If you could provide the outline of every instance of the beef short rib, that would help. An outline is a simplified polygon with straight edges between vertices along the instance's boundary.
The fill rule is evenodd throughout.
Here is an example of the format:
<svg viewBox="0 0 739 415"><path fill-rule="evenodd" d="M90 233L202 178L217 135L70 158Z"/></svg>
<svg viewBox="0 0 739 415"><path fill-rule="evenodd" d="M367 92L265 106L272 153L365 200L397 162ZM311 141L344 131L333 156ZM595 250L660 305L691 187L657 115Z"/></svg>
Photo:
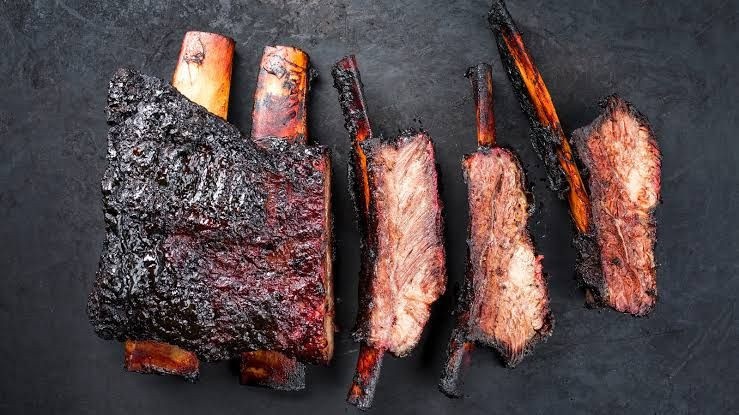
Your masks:
<svg viewBox="0 0 739 415"><path fill-rule="evenodd" d="M332 72L347 130L352 142L350 173L354 189L353 196L359 219L362 236L362 253L357 324L354 331L355 339L361 344L354 378L346 400L361 409L369 409L372 404L381 369L384 353L388 351L399 357L407 355L417 343L429 317L431 304L444 293L446 282L445 252L443 245L441 205L433 143L425 132L406 131L394 140L385 140L373 135L356 57L345 56L333 66Z"/></svg>
<svg viewBox="0 0 739 415"><path fill-rule="evenodd" d="M470 216L470 236L468 244L468 292L462 297L468 301L469 324L467 340L495 347L509 366L518 364L532 344L551 333L552 325L546 282L542 273L541 256L537 256L527 230L527 224L530 210L522 169L513 153L500 147L487 150L482 150L465 158L463 165L467 184Z"/></svg>
<svg viewBox="0 0 739 415"><path fill-rule="evenodd" d="M656 224L653 212L660 199L660 172L661 158L655 137L646 118L620 97L613 95L603 101L604 111L592 124L573 133L574 143L587 174L587 180L592 202L592 229L590 238L579 238L576 245L583 260L578 271L591 293L589 300L594 305L607 305L619 311L639 316L647 314L655 305L657 296L654 248L656 237Z"/></svg>
<svg viewBox="0 0 739 415"><path fill-rule="evenodd" d="M445 252L443 245L441 203L438 194L438 182L433 145L428 134L407 132L391 142L373 139L362 142L362 148L367 157L368 175L371 196L368 234L368 256L370 263L360 293L360 310L355 336L367 345L401 356L408 354L416 344L429 317L431 304L444 292L446 283Z"/></svg>
<svg viewBox="0 0 739 415"><path fill-rule="evenodd" d="M264 138L260 148L240 134L235 127L188 100L167 83L131 70L119 70L111 80L108 99L108 166L102 182L106 229L106 236L99 269L88 303L88 313L97 333L104 338L154 340L176 345L208 361L231 358L250 350L275 350L309 363L327 363L333 353L333 317L329 297L330 218L328 211L330 164L326 148Z"/></svg>
<svg viewBox="0 0 739 415"><path fill-rule="evenodd" d="M551 188L567 194L571 214L578 233L574 241L578 253L577 272L586 289L586 302L590 305L603 305L638 316L648 314L656 302L656 270L654 258L655 224L652 213L659 197L660 155L653 135L645 118L617 96L606 99L606 111L588 127L578 131L573 143L580 156L573 152L562 128L549 92L503 0L494 0L488 18L497 41L500 55L520 103L532 126L534 146L546 166ZM592 174L587 182L580 174L578 162Z"/></svg>
<svg viewBox="0 0 739 415"><path fill-rule="evenodd" d="M478 151L465 157L462 164L468 191L469 227L467 273L456 312L457 322L448 349L447 359L439 386L441 391L452 398L461 396L462 373L464 364L475 343L495 347L509 368L517 365L536 342L550 336L553 326L553 319L550 311L547 286L542 270L541 261L543 257L536 255L527 227L531 208L523 170L516 156L511 151L495 146L495 126L493 104L492 69L490 65L484 63L468 69L467 74L472 86L476 117Z"/></svg>

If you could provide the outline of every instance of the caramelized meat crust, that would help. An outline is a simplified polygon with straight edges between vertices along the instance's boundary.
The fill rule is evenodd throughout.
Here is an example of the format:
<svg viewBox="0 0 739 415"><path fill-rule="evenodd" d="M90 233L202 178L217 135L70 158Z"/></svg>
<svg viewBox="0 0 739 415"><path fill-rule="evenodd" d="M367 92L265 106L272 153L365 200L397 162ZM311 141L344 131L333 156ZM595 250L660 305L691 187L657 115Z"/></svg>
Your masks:
<svg viewBox="0 0 739 415"><path fill-rule="evenodd" d="M470 216L470 237L468 243L468 282L470 293L466 296L469 315L468 341L474 341L495 347L509 366L518 364L532 345L551 334L553 321L550 311L547 287L542 271L541 262L542 256L537 256L527 230L529 208L523 172L515 156L507 149L496 148L480 151L465 158L463 165L467 184Z"/></svg>
<svg viewBox="0 0 739 415"><path fill-rule="evenodd" d="M240 135L235 128L184 97L164 81L129 70L119 70L111 81L108 100L109 143L108 166L102 182L106 225L106 235L100 266L88 303L88 313L97 333L103 338L156 340L178 346L206 360L228 359L250 350L273 350L309 363L327 363L332 353L333 317L329 297L330 228L328 210L330 165L326 148L288 143L282 139L269 140L260 148Z"/></svg>
<svg viewBox="0 0 739 415"><path fill-rule="evenodd" d="M603 103L604 111L591 125L576 131L573 135L575 145L582 162L588 173L588 184L593 205L591 235L595 243L577 245L584 260L580 265L580 273L585 284L592 292L591 303L612 307L616 310L639 316L649 314L657 300L656 269L654 250L656 239L656 226L654 210L660 199L660 180L661 158L657 143L647 119L622 98L614 95L605 99Z"/></svg>
<svg viewBox="0 0 739 415"><path fill-rule="evenodd" d="M172 345L160 342L143 340L133 341L125 341L125 354L124 365L127 371L149 374L172 375L181 376L190 381L194 381L198 379L199 375L199 361L195 354Z"/></svg>
<svg viewBox="0 0 739 415"><path fill-rule="evenodd" d="M283 390L292 391L305 389L305 365L279 352L267 351L263 351L242 352L240 363L240 383L246 385L261 386L277 390Z"/></svg>
<svg viewBox="0 0 739 415"><path fill-rule="evenodd" d="M445 253L443 245L441 203L438 193L438 182L433 145L428 134L407 132L392 142L371 139L361 143L368 160L368 179L371 192L369 234L369 265L360 297L360 307L356 337L368 345L401 356L408 354L416 344L429 317L431 304L444 293L446 282Z"/></svg>

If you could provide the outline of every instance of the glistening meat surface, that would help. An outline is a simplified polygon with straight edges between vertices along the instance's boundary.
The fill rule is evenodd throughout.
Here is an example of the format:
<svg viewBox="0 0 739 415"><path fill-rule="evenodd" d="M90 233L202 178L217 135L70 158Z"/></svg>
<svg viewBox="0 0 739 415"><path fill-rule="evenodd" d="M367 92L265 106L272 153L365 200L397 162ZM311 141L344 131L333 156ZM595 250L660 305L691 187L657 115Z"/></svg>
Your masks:
<svg viewBox="0 0 739 415"><path fill-rule="evenodd" d="M364 283L366 288L361 292L357 336L373 347L389 351L398 356L406 355L417 344L430 312L430 306L445 291L446 275L442 230L441 203L437 191L438 182L432 142L426 133L406 133L391 143L375 139L363 142L362 147L367 155L369 184L371 193L370 220L369 230L370 254L369 278Z"/></svg>
<svg viewBox="0 0 739 415"><path fill-rule="evenodd" d="M622 98L614 95L604 101L604 112L589 126L579 130L573 134L575 144L584 166L589 174L588 181L592 203L592 232L595 237L595 244L578 244L582 257L587 259L581 265L580 274L594 295L591 301L607 305L619 311L644 316L654 307L657 296L655 256L656 226L653 212L660 199L660 155L656 140L647 120Z"/></svg>
<svg viewBox="0 0 739 415"><path fill-rule="evenodd" d="M88 312L97 333L104 338L157 340L178 346L208 360L232 358L247 350L276 350L307 362L327 363L332 354L333 317L331 308L329 271L330 227L328 211L330 163L325 147L289 144L284 140L268 140L261 150L242 136L234 127L185 98L164 81L127 70L119 70L111 81L108 102L109 141L108 166L103 181L106 235L99 271L88 304Z"/></svg>
<svg viewBox="0 0 739 415"><path fill-rule="evenodd" d="M537 256L527 230L529 207L522 170L515 156L505 148L482 150L465 158L463 165L468 188L470 220L469 262L466 299L469 303L461 307L469 307L469 331L467 340L476 341L493 346L499 351L509 366L513 366L520 362L528 348L537 341L551 334L552 324L546 282L542 273L541 256Z"/></svg>

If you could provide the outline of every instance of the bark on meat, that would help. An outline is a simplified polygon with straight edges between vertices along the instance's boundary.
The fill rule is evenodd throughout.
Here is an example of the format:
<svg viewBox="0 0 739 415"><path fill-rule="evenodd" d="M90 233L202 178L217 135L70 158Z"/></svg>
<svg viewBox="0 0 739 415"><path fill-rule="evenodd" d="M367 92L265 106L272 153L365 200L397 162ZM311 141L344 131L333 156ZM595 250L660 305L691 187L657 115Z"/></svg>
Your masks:
<svg viewBox="0 0 739 415"><path fill-rule="evenodd" d="M88 304L88 312L97 333L103 338L156 340L166 342L196 353L205 360L228 359L250 350L276 350L310 363L327 363L332 352L325 321L332 321L326 300L325 259L329 241L325 215L329 160L326 148L269 140L262 150L241 135L234 127L185 98L164 81L129 70L119 70L111 81L108 100L109 143L108 166L102 182L105 212L106 236L100 267Z"/></svg>

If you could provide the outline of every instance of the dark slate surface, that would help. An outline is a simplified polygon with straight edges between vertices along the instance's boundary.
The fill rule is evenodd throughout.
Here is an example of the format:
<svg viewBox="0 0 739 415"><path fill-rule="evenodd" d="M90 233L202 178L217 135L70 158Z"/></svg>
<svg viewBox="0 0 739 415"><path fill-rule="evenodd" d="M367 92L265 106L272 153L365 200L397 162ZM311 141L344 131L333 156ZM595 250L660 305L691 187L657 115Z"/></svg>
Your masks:
<svg viewBox="0 0 739 415"><path fill-rule="evenodd" d="M346 186L349 145L328 70L344 53L358 54L375 128L390 134L400 128L422 125L436 138L446 207L450 284L458 284L463 278L467 213L460 159L475 147L471 92L463 73L467 66L484 60L493 63L499 141L519 151L540 208L534 217L534 235L550 278L552 308L557 322L553 337L514 370L504 369L490 350L475 351L463 400L449 400L435 389L451 327L452 288L439 303L418 349L409 359L386 359L374 412L422 413L736 413L739 369L737 321L739 188L736 96L739 41L737 1L509 1L509 7L546 79L567 132L590 122L596 115L598 98L618 91L651 119L663 152L663 204L659 210L659 304L650 318L638 319L608 311L588 311L572 277L574 257L566 208L545 186L543 171L527 139L528 126L513 96L485 21L487 1L336 1L314 0L235 2L197 1L175 6L146 2L47 1L8 1L0 3L0 181L1 242L0 325L2 329L0 403L1 413L288 413L300 411L320 414L354 412L343 401L358 350L348 336L355 314L359 243ZM136 375L123 372L121 346L95 337L84 311L104 237L99 182L105 167L106 127L103 110L107 82L117 67L126 65L167 79L173 70L182 36L190 28L230 34L238 43L230 119L247 132L258 61L264 44L287 43L307 49L322 77L312 92L312 137L332 148L335 170L336 274L339 332L334 363L330 368L309 368L307 392L283 393L240 386L229 363L204 365L200 383L192 386L176 378Z"/></svg>

